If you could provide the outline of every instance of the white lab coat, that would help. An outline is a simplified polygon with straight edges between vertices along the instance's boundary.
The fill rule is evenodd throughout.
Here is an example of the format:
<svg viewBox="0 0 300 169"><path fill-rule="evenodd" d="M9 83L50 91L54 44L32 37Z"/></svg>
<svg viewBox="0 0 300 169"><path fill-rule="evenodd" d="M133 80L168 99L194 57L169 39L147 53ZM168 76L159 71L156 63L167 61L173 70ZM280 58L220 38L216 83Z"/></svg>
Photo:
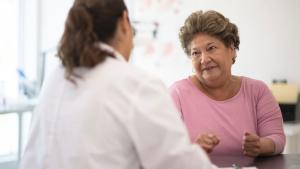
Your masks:
<svg viewBox="0 0 300 169"><path fill-rule="evenodd" d="M82 78L76 80L77 86L64 78L64 68L57 68L46 84L42 92L39 104L34 112L29 139L21 163L21 169L142 169L209 169L213 168L205 152L197 146L190 143L187 132L165 87L161 81L145 73L129 64L118 54L117 59L108 57L106 61L91 69L80 68L75 70Z"/></svg>

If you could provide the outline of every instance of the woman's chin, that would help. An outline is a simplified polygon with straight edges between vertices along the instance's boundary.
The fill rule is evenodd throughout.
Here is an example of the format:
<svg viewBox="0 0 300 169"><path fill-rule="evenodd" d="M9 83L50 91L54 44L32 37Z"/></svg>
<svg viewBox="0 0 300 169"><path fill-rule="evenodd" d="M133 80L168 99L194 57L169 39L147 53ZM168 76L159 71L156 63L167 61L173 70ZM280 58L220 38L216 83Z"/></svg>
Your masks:
<svg viewBox="0 0 300 169"><path fill-rule="evenodd" d="M212 74L202 74L202 78L206 81L211 81L212 82L218 80L220 78L219 75L219 74L214 73Z"/></svg>
<svg viewBox="0 0 300 169"><path fill-rule="evenodd" d="M214 76L210 75L211 76L202 76L202 78L206 86L207 85L209 87L219 86L218 85L218 81L219 77L218 76Z"/></svg>

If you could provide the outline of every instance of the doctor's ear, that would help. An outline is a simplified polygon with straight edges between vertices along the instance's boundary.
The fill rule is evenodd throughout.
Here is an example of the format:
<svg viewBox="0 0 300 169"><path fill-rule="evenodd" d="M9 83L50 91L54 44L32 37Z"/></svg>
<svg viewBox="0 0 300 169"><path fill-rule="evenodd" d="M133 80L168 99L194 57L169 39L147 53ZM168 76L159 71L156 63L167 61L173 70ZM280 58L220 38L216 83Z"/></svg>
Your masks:
<svg viewBox="0 0 300 169"><path fill-rule="evenodd" d="M120 27L121 25L121 29L123 33L128 33L128 31L131 31L131 25L129 19L128 12L125 10L124 9L121 19L120 23L121 21Z"/></svg>

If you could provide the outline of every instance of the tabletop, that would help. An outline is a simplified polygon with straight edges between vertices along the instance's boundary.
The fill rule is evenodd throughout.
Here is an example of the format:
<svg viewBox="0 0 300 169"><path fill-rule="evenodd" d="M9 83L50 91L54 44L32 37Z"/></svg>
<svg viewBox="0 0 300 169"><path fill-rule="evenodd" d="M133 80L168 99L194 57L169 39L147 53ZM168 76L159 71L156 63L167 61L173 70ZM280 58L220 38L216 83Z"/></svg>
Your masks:
<svg viewBox="0 0 300 169"><path fill-rule="evenodd" d="M266 157L262 157L252 158L244 156L212 156L211 159L212 162L219 167L229 167L235 164L239 166L245 167L248 166L248 167L253 166L257 167L259 169L300 169L300 154L281 154L279 155Z"/></svg>

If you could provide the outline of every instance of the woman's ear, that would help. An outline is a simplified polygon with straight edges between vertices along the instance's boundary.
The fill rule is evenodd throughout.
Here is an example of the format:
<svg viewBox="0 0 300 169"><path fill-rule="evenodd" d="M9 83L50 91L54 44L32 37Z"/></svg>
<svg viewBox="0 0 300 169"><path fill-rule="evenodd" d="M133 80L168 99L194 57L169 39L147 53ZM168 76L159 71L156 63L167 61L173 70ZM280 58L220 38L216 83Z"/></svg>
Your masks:
<svg viewBox="0 0 300 169"><path fill-rule="evenodd" d="M230 48L232 52L232 64L234 64L237 56L236 53L236 49L233 43L232 45L231 43Z"/></svg>

